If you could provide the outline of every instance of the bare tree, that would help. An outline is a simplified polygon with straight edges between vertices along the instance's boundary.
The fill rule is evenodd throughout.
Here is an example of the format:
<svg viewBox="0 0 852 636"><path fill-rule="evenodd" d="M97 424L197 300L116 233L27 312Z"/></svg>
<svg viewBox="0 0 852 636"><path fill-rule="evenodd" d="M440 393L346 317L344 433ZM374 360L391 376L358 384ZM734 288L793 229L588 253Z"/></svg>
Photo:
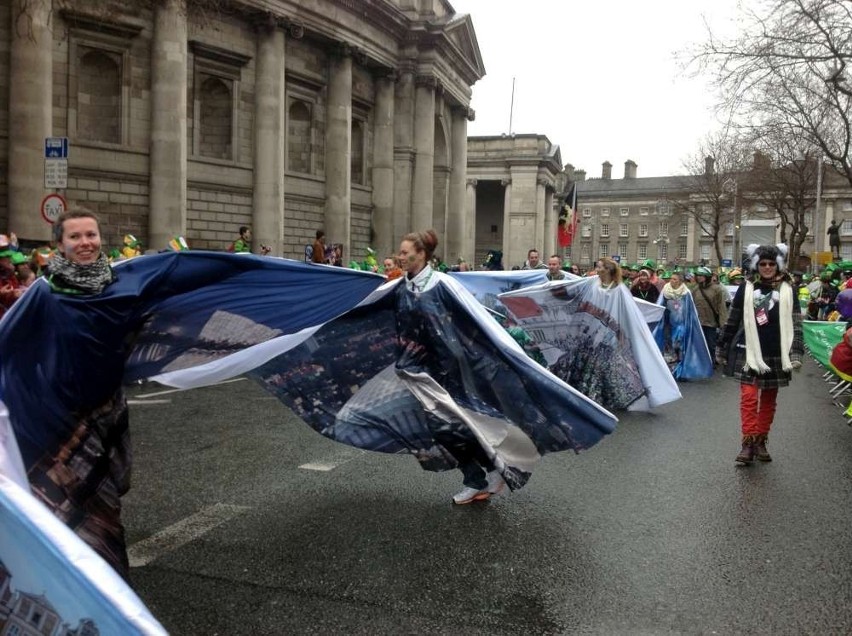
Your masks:
<svg viewBox="0 0 852 636"><path fill-rule="evenodd" d="M687 175L680 178L680 189L689 193L688 197L677 202L676 207L681 213L694 218L700 234L712 240L718 263L723 259L723 240L729 224L736 225L737 210L741 209L739 198L743 191L743 177L749 165L749 153L742 140L726 131L708 134L700 144L698 150L682 164Z"/></svg>
<svg viewBox="0 0 852 636"><path fill-rule="evenodd" d="M722 97L722 105L731 123L754 138L766 136L785 137L807 147L819 149L827 161L852 184L852 161L849 154L852 141L852 121L849 114L852 101L852 82L849 65L852 58L852 3L848 0L753 0L738 21L742 26L738 36L729 41L717 39L710 30L707 41L691 56L698 72L710 70Z"/></svg>
<svg viewBox="0 0 852 636"><path fill-rule="evenodd" d="M796 142L784 136L769 135L753 140L753 146L757 149L752 169L744 181L743 195L752 208L764 207L771 218L780 220L780 240L790 246L790 263L795 265L802 252L802 247L810 230L808 213L815 205L820 154L814 149L802 150Z"/></svg>

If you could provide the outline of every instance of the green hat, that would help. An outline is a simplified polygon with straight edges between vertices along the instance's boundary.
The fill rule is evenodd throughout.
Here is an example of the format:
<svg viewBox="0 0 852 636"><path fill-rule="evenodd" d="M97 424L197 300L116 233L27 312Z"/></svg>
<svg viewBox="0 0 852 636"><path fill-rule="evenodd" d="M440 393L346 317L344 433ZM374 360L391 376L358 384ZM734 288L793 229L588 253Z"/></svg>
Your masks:
<svg viewBox="0 0 852 636"><path fill-rule="evenodd" d="M13 255L18 252L11 250L7 250L9 249L0 251L0 258L13 258Z"/></svg>
<svg viewBox="0 0 852 636"><path fill-rule="evenodd" d="M644 259L646 260L642 261L641 266L647 268L655 269L656 267L654 260L650 259Z"/></svg>
<svg viewBox="0 0 852 636"><path fill-rule="evenodd" d="M28 262L27 257L23 253L15 251L17 252L13 252L11 258L14 265L24 264Z"/></svg>
<svg viewBox="0 0 852 636"><path fill-rule="evenodd" d="M708 268L704 266L696 268L694 273L697 275L707 276L711 276L712 274L711 270Z"/></svg>

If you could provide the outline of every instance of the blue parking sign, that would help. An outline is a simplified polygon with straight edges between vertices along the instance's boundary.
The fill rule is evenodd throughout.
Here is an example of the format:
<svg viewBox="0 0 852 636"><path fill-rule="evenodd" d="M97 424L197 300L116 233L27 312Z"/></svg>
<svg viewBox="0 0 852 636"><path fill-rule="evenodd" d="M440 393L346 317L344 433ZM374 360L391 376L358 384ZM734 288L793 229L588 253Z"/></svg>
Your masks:
<svg viewBox="0 0 852 636"><path fill-rule="evenodd" d="M68 137L49 137L45 139L45 146L44 157L47 159L67 159L68 155Z"/></svg>

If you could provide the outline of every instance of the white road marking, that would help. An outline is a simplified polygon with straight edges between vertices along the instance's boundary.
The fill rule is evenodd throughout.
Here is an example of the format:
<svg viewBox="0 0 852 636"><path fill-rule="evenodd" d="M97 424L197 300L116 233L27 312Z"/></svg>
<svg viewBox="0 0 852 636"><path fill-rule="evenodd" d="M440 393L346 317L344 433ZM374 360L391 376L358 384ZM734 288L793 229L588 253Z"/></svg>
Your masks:
<svg viewBox="0 0 852 636"><path fill-rule="evenodd" d="M158 399L148 400L132 399L128 399L127 402L128 405L139 405L162 404L169 404L173 401L169 399Z"/></svg>
<svg viewBox="0 0 852 636"><path fill-rule="evenodd" d="M142 394L135 396L139 399L142 399L179 392L187 391L192 389L173 388L166 390L146 394ZM248 378L242 377L234 378L220 382L210 386L217 386L245 380Z"/></svg>
<svg viewBox="0 0 852 636"><path fill-rule="evenodd" d="M310 462L303 464L299 466L300 469L324 472L330 471L356 458L365 453L362 451L356 455L347 454L334 456L327 459Z"/></svg>
<svg viewBox="0 0 852 636"><path fill-rule="evenodd" d="M130 568L142 567L152 562L161 556L178 548L198 538L218 526L249 510L249 507L217 503L201 510L194 514L129 547L128 552Z"/></svg>

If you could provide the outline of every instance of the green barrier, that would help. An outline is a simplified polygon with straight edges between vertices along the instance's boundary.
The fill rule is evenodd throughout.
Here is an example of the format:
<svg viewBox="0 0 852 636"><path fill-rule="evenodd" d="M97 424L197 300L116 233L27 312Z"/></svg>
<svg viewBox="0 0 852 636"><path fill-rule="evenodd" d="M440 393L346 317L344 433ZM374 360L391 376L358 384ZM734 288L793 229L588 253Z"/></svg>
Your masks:
<svg viewBox="0 0 852 636"><path fill-rule="evenodd" d="M841 341L847 325L845 321L832 322L820 321L802 321L804 344L818 362L828 368L831 353L835 346Z"/></svg>

